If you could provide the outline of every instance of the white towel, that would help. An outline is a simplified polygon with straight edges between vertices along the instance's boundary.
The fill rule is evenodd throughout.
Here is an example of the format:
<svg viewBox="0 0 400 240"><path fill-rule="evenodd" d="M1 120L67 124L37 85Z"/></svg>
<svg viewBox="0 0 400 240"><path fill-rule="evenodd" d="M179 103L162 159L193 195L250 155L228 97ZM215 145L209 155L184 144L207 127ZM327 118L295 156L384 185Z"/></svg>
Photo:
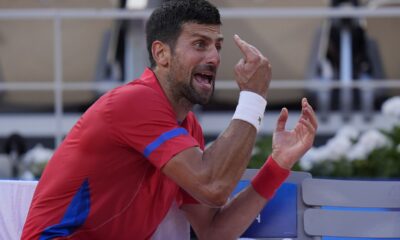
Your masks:
<svg viewBox="0 0 400 240"><path fill-rule="evenodd" d="M22 232L22 230L30 205L31 201L37 182L35 181L27 181L5 180L0 180L0 240L19 240Z"/></svg>
<svg viewBox="0 0 400 240"><path fill-rule="evenodd" d="M30 205L37 182L37 181L0 180L0 240L19 240L21 236L23 227ZM173 239L176 240L190 240L190 229L189 224L182 211L178 208L175 202L153 236L153 240Z"/></svg>

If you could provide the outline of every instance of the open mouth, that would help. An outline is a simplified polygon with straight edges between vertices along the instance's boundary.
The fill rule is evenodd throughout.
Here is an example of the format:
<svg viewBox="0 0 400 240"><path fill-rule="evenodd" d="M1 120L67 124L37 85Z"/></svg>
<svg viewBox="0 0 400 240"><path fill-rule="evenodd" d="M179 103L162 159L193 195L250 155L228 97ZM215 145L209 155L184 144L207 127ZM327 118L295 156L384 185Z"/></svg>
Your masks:
<svg viewBox="0 0 400 240"><path fill-rule="evenodd" d="M213 73L203 72L201 73L195 73L194 76L196 81L198 82L202 85L211 85L213 83L214 79L214 75Z"/></svg>
<svg viewBox="0 0 400 240"><path fill-rule="evenodd" d="M195 84L199 87L197 88L202 89L205 91L212 91L213 89L216 76L216 70L217 70L215 66L207 64L202 64L204 65L199 65L194 69L193 73L193 77Z"/></svg>

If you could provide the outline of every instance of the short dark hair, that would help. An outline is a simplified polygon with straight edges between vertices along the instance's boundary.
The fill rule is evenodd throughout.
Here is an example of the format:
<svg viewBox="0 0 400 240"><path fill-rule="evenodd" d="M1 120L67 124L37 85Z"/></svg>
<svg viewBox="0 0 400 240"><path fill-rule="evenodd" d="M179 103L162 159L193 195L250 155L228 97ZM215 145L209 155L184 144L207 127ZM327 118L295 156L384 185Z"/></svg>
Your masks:
<svg viewBox="0 0 400 240"><path fill-rule="evenodd" d="M173 52L177 40L181 32L183 23L192 23L216 25L221 25L220 15L218 9L213 5L205 0L172 0L165 2L158 8L154 10L146 24L147 47L151 67L154 68L156 65L155 61L152 55L152 43L157 40L158 40L169 45Z"/></svg>

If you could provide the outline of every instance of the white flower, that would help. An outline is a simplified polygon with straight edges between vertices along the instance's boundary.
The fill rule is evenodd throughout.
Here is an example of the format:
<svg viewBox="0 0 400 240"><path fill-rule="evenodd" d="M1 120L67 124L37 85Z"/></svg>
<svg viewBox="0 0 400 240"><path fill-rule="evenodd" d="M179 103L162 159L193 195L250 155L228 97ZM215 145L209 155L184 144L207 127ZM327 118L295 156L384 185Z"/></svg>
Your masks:
<svg viewBox="0 0 400 240"><path fill-rule="evenodd" d="M348 152L346 156L349 160L364 159L366 158L369 152L365 147L359 144L357 144L351 149L352 150Z"/></svg>
<svg viewBox="0 0 400 240"><path fill-rule="evenodd" d="M400 96L395 96L397 97L393 97L387 100L382 104L382 108L381 109L383 114L387 116L392 116L398 118L400 118Z"/></svg>
<svg viewBox="0 0 400 240"><path fill-rule="evenodd" d="M306 170L310 170L313 164L319 162L326 160L335 161L339 160L344 157L352 145L351 139L343 136L336 136L328 141L326 145L317 148L313 147L303 156L299 164L302 168Z"/></svg>
<svg viewBox="0 0 400 240"><path fill-rule="evenodd" d="M53 150L45 148L40 144L37 144L37 145L26 153L24 158L24 162L29 163L27 164L36 163L40 164L42 163L46 163L49 161L53 154Z"/></svg>
<svg viewBox="0 0 400 240"><path fill-rule="evenodd" d="M390 147L393 143L383 134L379 131L374 129L368 131L361 135L360 139L346 155L349 160L362 159L366 158L373 150L384 147Z"/></svg>
<svg viewBox="0 0 400 240"><path fill-rule="evenodd" d="M49 160L50 160L54 152L53 150L44 148L41 144L37 144L37 145L26 153L24 158L23 161L28 167L35 176L37 176L41 175L41 174Z"/></svg>
<svg viewBox="0 0 400 240"><path fill-rule="evenodd" d="M338 137L343 137L347 138L351 140L355 140L359 137L360 133L360 131L354 126L353 126L347 125L349 126L345 126L338 131L336 135Z"/></svg>
<svg viewBox="0 0 400 240"><path fill-rule="evenodd" d="M375 129L373 129L366 132L360 137L359 142L360 143L365 145L371 149L373 150L378 148L385 147L389 147L393 144L392 143L388 137L381 132Z"/></svg>
<svg viewBox="0 0 400 240"><path fill-rule="evenodd" d="M326 159L331 160L340 160L341 158L345 156L345 155L351 147L352 145L352 143L350 139L346 137L340 136L335 136L335 137L329 140L327 144L328 152L329 155L328 155Z"/></svg>

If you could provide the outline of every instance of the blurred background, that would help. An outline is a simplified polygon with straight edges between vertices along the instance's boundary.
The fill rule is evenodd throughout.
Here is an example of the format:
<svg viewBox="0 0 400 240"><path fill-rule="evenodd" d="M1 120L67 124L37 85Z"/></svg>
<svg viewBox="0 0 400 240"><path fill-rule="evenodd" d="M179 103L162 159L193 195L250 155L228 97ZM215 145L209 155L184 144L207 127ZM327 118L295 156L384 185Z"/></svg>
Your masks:
<svg viewBox="0 0 400 240"><path fill-rule="evenodd" d="M196 107L195 111L202 125L208 143L212 142L229 123L236 105L239 92L234 79L233 68L241 56L232 39L235 33L258 48L268 57L273 67L272 81L268 96L268 104L263 126L249 167L259 167L270 152L271 146L271 136L281 107L288 107L290 116L287 128L293 128L300 113L300 101L302 97L307 97L316 110L320 124L315 145L303 158L295 169L311 172L314 176L384 178L400 178L400 101L397 97L400 93L400 1L392 0L211 0L220 10L223 23L222 30L225 37L215 94L210 104ZM100 96L109 89L133 80L140 75L148 63L144 31L144 24L152 9L164 0L0 0L0 178L14 178L31 179L40 177L41 171L56 148L82 113Z"/></svg>

